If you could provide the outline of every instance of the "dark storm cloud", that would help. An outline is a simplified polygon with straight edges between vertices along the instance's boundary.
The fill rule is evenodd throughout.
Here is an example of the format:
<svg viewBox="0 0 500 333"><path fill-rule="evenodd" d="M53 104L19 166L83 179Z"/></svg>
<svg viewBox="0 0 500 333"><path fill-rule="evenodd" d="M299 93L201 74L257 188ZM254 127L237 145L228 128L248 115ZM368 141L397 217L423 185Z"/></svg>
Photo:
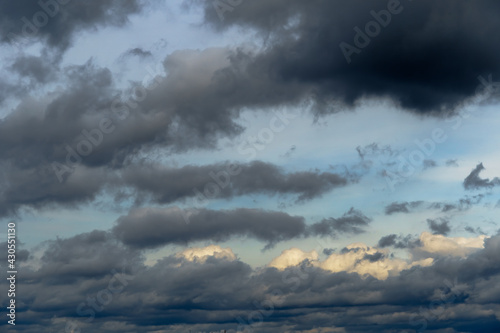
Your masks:
<svg viewBox="0 0 500 333"><path fill-rule="evenodd" d="M309 231L312 235L318 236L334 236L339 233L346 233L357 234L365 232L364 228L368 226L371 221L371 219L366 216L361 212L352 208L341 217L337 218L328 218L314 224L310 226Z"/></svg>
<svg viewBox="0 0 500 333"><path fill-rule="evenodd" d="M138 13L142 8L138 0L127 0L123 1L109 0L87 3L71 0L45 0L39 1L22 0L18 1L5 1L0 3L0 35L1 41L9 43L14 46L22 47L34 40L46 41L49 46L61 50L68 48L77 32L98 27L113 26L122 26L128 22L128 18L131 14Z"/></svg>
<svg viewBox="0 0 500 333"><path fill-rule="evenodd" d="M126 330L143 333L158 330L173 331L224 330L235 333L237 328L242 331L246 324L254 322L252 329L267 333L279 331L312 332L316 329L339 329L347 332L410 331L426 330L437 332L444 327L475 333L497 331L500 325L494 314L500 309L497 281L500 277L500 236L495 236L485 241L485 247L465 258L442 257L427 267L416 266L384 280L343 272L334 273L306 264L281 271L274 268L253 269L243 261L208 257L206 261L192 261L173 255L162 258L150 267L134 261L137 257L132 254L130 263L118 262L127 266L117 280L112 271L119 266L113 261L116 245L106 232L94 232L52 242L42 256L51 269L26 267L22 269L26 277L18 281L19 294L16 300L31 310L23 313L23 324L15 327L21 332L36 332L63 331L70 320L84 331L114 332ZM101 291L108 290L113 277L122 287L110 297L104 297ZM103 268L86 271L75 270L83 263ZM59 277L58 265L71 277L81 276L76 280ZM382 254L376 253L367 259L375 261L382 259ZM92 313L96 316L87 323Z"/></svg>
<svg viewBox="0 0 500 333"><path fill-rule="evenodd" d="M118 218L112 233L125 244L135 248L151 248L171 244L186 244L197 241L208 241L219 242L234 238L248 237L267 243L265 249L270 248L279 242L297 238L312 236L334 236L340 234L356 234L361 233L371 220L359 211L352 209L339 218L329 218L307 226L302 216L292 216L286 213L244 208L217 211L205 209L186 211L175 209L164 209L142 208L133 210L128 215Z"/></svg>
<svg viewBox="0 0 500 333"><path fill-rule="evenodd" d="M264 53L249 57L254 76L267 77L268 85L282 86L287 82L295 82L301 87L300 94L314 96L319 106L325 106L318 112L330 112L334 107L330 103L353 105L357 101L365 97L390 97L404 108L423 113L440 113L449 111L474 95L479 85L478 76L491 74L497 78L500 74L500 37L496 33L500 27L500 23L497 18L500 13L500 5L495 1L398 1L306 1L259 0L240 2L236 7L228 5L222 21L213 2L199 2L204 8L206 22L217 29L224 29L235 26L254 29L260 32L267 42ZM345 57L341 45L346 50L346 44L357 51ZM371 31L371 37L366 34L366 24ZM375 16L384 23L380 26ZM374 26L380 28L377 33Z"/></svg>
<svg viewBox="0 0 500 333"><path fill-rule="evenodd" d="M482 163L479 163L464 180L463 185L466 190L470 190L486 188L491 188L495 186L500 185L500 180L497 176L491 180L487 178L483 179L479 177L480 172L485 169Z"/></svg>
<svg viewBox="0 0 500 333"><path fill-rule="evenodd" d="M390 204L385 207L385 214L387 215L391 215L395 213L410 213L410 210L418 207L422 205L424 201L414 201L412 202L394 202Z"/></svg>
<svg viewBox="0 0 500 333"><path fill-rule="evenodd" d="M444 218L439 218L437 219L427 219L427 223L431 231L436 235L447 235L451 230L449 224L449 220L443 219Z"/></svg>

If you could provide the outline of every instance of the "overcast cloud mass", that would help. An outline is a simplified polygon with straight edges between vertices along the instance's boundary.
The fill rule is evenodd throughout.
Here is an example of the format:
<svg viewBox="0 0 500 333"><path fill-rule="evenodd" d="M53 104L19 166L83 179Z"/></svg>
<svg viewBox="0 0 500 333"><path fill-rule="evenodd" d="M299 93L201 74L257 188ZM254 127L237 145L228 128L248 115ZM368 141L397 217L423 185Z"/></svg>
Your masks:
<svg viewBox="0 0 500 333"><path fill-rule="evenodd" d="M0 247L2 332L227 332L290 332L313 333L340 332L425 332L445 333L500 332L500 231L498 220L500 209L500 113L500 2L491 0L387 0L381 1L266 0L84 1L70 0L26 0L0 2L0 221Z"/></svg>

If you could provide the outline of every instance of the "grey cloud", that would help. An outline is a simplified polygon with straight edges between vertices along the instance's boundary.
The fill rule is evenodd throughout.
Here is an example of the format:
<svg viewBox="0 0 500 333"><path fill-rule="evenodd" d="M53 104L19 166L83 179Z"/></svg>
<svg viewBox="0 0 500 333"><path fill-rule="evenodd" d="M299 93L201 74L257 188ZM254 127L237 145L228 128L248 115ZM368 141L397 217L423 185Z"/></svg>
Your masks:
<svg viewBox="0 0 500 333"><path fill-rule="evenodd" d="M430 209L438 209L444 212L448 212L453 210L464 211L469 209L473 206L479 204L485 196L484 194L477 194L479 195L467 196L463 197L465 198L461 198L456 202L452 203L448 202L434 202L429 204L428 207Z"/></svg>
<svg viewBox="0 0 500 333"><path fill-rule="evenodd" d="M486 233L479 227L474 228L470 226L466 226L464 229L468 232L474 234L481 235L485 235Z"/></svg>
<svg viewBox="0 0 500 333"><path fill-rule="evenodd" d="M391 215L395 213L410 213L410 210L418 207L422 205L424 201L414 201L412 202L394 202L390 204L385 207L385 214L387 215Z"/></svg>
<svg viewBox="0 0 500 333"><path fill-rule="evenodd" d="M111 121L113 129L79 164L90 166L108 165L117 169L130 161L134 155L160 147L171 153L197 148L214 149L222 136L234 136L241 133L243 128L235 122L240 109L247 106L246 101L239 101L237 95L224 90L235 86L223 77L220 71L230 64L231 53L228 49L215 48L202 51L177 51L166 58L164 64L158 64L144 75L156 79L145 87L136 82L126 91L120 91L114 87L113 78L108 69L97 67L90 61L81 66L74 66L63 69L62 79L66 84L65 88L41 99L25 98L11 114L0 123L1 134L0 159L9 158L18 165L23 166L54 162L65 163L70 149L74 150L86 138L82 133L83 129L88 132L99 128L100 121L106 118ZM261 98L262 93L255 93L243 99L259 102L262 108L271 105ZM276 115L280 126L288 124L290 115L285 111ZM298 99L291 99L288 104L293 105ZM20 133L29 133L28 137L20 137ZM170 74L162 77L164 69ZM270 92L263 86L263 92Z"/></svg>
<svg viewBox="0 0 500 333"><path fill-rule="evenodd" d="M339 233L346 233L357 234L365 232L365 227L367 227L372 220L366 216L361 212L351 207L349 211L345 213L342 217L336 218L328 218L314 224L310 226L309 230L310 234L317 236L333 236Z"/></svg>
<svg viewBox="0 0 500 333"><path fill-rule="evenodd" d="M0 211L2 215L14 213L20 206L25 205L39 208L45 205L62 204L74 205L91 200L108 185L119 191L128 186L141 193L147 192L153 199L163 203L197 195L192 191L197 187L203 192L205 185L215 180L208 175L212 171L219 174L219 164L175 170L156 168L149 170L157 176L147 175L141 169L142 164L137 162L137 155L146 154L161 146L167 150L167 154L195 147L213 148L220 133L234 134L239 131L239 126L233 125L231 116L212 111L227 119L205 118L207 103L193 109L186 105L198 100L176 85L183 81L211 84L213 76L200 77L197 65L207 69L206 60L211 60L218 69L225 61L226 50L214 49L201 53L196 52L176 55L168 58L169 77L163 79L163 86L157 82L152 82L153 88L143 102L128 100L130 107L123 102L116 111L116 101L123 101L122 92L114 88L113 77L108 69L98 67L90 61L81 66L73 66L62 69L63 81L68 83L64 89L55 93L49 98L26 98L6 117L0 121L0 162L2 166L0 202ZM355 180L350 176L314 171L286 173L274 165L257 162L241 166L244 172L236 177L232 177L232 183L220 193L224 198L251 193L284 194L295 194L298 201L309 200ZM89 135L98 143L92 146L92 151L85 156L75 153L83 142L90 142ZM102 119L108 119L112 128L111 133L98 133ZM187 182L172 184L163 176L178 176ZM164 89L170 90L171 104L165 103ZM124 169L122 179L117 179L118 169ZM79 177L79 172L89 176L88 182ZM203 91L206 87L193 85L193 89ZM191 128L173 129L174 124ZM59 182L57 171L64 182ZM215 120L214 127L208 123Z"/></svg>
<svg viewBox="0 0 500 333"><path fill-rule="evenodd" d="M95 230L91 232L77 235L69 238L50 241L45 244L46 248L43 255L40 260L42 267L37 273L37 278L49 278L58 279L66 281L74 281L84 278L95 278L104 276L113 270L123 271L125 269L129 271L135 265L145 260L140 253L124 246L118 241L114 237L111 233L105 231Z"/></svg>
<svg viewBox="0 0 500 333"><path fill-rule="evenodd" d="M90 3L84 3L77 1L38 1L23 0L14 2L2 2L0 6L0 37L3 42L7 42L15 46L28 45L33 38L47 43L50 47L62 50L69 48L74 37L79 31L108 26L122 26L128 22L128 17L132 14L140 12L142 8L139 1L135 0L118 1L114 0L106 0Z"/></svg>
<svg viewBox="0 0 500 333"><path fill-rule="evenodd" d="M5 161L0 180L0 216L14 215L20 207L31 207L39 209L59 206L76 207L80 204L92 202L98 194L107 193L114 196L117 202L130 199L138 205L149 202L164 204L184 201L193 206L203 205L209 200L217 198L222 199L229 199L239 196L256 194L275 195L289 195L296 198L296 203L316 198L329 191L347 185L351 180L342 175L326 172L307 171L288 173L272 164L257 161L246 164L219 163L201 166L187 166L176 168L168 168L150 164L133 165L117 170L101 167L77 167L63 182L59 182L51 165L41 165L37 167L19 167Z"/></svg>
<svg viewBox="0 0 500 333"><path fill-rule="evenodd" d="M20 207L29 207L39 209L61 207L76 208L79 204L92 202L98 194L102 193L103 186L106 182L106 178L103 172L92 170L83 169L76 171L71 179L64 183L60 183L54 177L54 172L50 166L41 166L38 168L29 168L19 169L4 162L2 173L0 176L0 184L2 188L0 191L0 217L16 215Z"/></svg>
<svg viewBox="0 0 500 333"><path fill-rule="evenodd" d="M449 220L443 219L444 218L439 218L437 219L427 219L427 222L429 227L433 233L434 234L443 235L447 235L451 230L449 224Z"/></svg>
<svg viewBox="0 0 500 333"><path fill-rule="evenodd" d="M480 203L485 196L484 194L477 194L479 195L467 196L461 198L455 202L432 202L428 203L424 201L414 201L408 202L404 201L400 202L393 202L386 206L384 210L386 215L391 215L397 213L404 213L408 214L414 212L417 208L426 209L434 209L441 210L441 212L449 212L454 210L463 211L470 209L471 207Z"/></svg>
<svg viewBox="0 0 500 333"><path fill-rule="evenodd" d="M112 77L109 70L98 68L89 62L84 65L65 68L63 78L68 84L65 91L60 92L52 99L44 99L26 98L5 118L0 123L0 159L9 161L15 166L21 168L28 168L48 164L54 161L64 163L68 153L66 143L74 150L77 143L82 140L79 136L83 130L90 130L98 126L87 119L95 119L98 115L107 116L104 112L106 103L111 103L111 95L117 92L112 87ZM104 149L100 146L96 151L83 159L82 164L91 165L111 161L115 158L116 154L108 154L104 158L102 154Z"/></svg>
<svg viewBox="0 0 500 333"><path fill-rule="evenodd" d="M420 240L412 235L408 235L403 237L402 235L391 234L383 237L378 241L378 246L382 248L387 247L393 247L399 249L411 249L416 247L420 245Z"/></svg>
<svg viewBox="0 0 500 333"><path fill-rule="evenodd" d="M390 234L392 235L383 236L378 242L378 246L383 248L386 247L394 245L396 243L396 239L397 235L395 234Z"/></svg>
<svg viewBox="0 0 500 333"><path fill-rule="evenodd" d="M18 74L23 77L28 77L33 79L37 83L46 83L49 81L54 79L56 71L55 69L56 65L50 61L52 59L48 59L48 55L43 55L39 57L33 56L25 56L17 57L11 65L11 69Z"/></svg>
<svg viewBox="0 0 500 333"><path fill-rule="evenodd" d="M481 171L485 169L482 163L479 163L464 180L463 185L466 190L471 190L485 188L490 188L495 186L500 185L500 180L497 176L491 180L487 179L482 179L479 175Z"/></svg>
<svg viewBox="0 0 500 333"><path fill-rule="evenodd" d="M242 208L233 210L217 211L202 209L190 212L171 209L162 210L152 209L135 209L129 215L120 217L112 231L124 244L139 248L150 248L170 244L187 244L195 241L208 240L218 242L227 240L236 237L249 237L266 242L266 247L271 247L278 242L303 236L306 227L302 216L291 216L285 213ZM189 221L185 220L183 214L187 214Z"/></svg>
<svg viewBox="0 0 500 333"><path fill-rule="evenodd" d="M302 216L292 216L287 213L243 208L218 211L202 209L188 211L171 208L164 209L142 208L132 210L129 214L118 219L112 231L115 236L126 245L136 248L152 248L170 244L186 244L198 241L208 241L219 242L234 238L247 237L262 241L267 243L265 249L273 247L276 243L292 239L314 236L335 236L339 234L355 234L362 233L371 220L359 211L352 208L340 218L329 218L307 226Z"/></svg>
<svg viewBox="0 0 500 333"><path fill-rule="evenodd" d="M345 176L328 172L307 171L287 173L273 164L257 161L245 164L228 162L224 163L200 166L194 166L188 165L181 168L167 168L156 165L137 167L130 167L123 171L123 183L139 191L138 197L147 194L152 194L156 202L167 203L190 197L197 197L196 199L201 201L214 198L227 198L256 193L262 193L270 195L281 194L296 194L298 201L310 200L336 188L345 186L352 181ZM173 183L171 179L177 179Z"/></svg>
<svg viewBox="0 0 500 333"><path fill-rule="evenodd" d="M372 262L376 262L380 260L384 259L385 255L385 254L381 252L377 252L373 254L366 254L363 259Z"/></svg>
<svg viewBox="0 0 500 333"><path fill-rule="evenodd" d="M457 159L450 159L445 162L446 166L451 166L455 167L459 166L457 162Z"/></svg>
<svg viewBox="0 0 500 333"><path fill-rule="evenodd" d="M436 161L428 159L427 159L423 161L423 165L424 169L427 169L432 168L437 166L437 165Z"/></svg>
<svg viewBox="0 0 500 333"><path fill-rule="evenodd" d="M145 58L152 57L152 53L150 51L142 49L143 48L135 47L137 48L130 49L126 51L123 55L126 56L136 56L140 58Z"/></svg>
<svg viewBox="0 0 500 333"><path fill-rule="evenodd" d="M390 145L380 146L379 145L379 144L374 142L370 144L363 147L359 146L355 148L359 156L362 160L364 160L366 156L370 157L372 156L385 155L389 157L393 157L399 154L399 152L391 147Z"/></svg>
<svg viewBox="0 0 500 333"><path fill-rule="evenodd" d="M335 249L330 248L327 248L323 249L322 253L323 251L323 255L324 254L328 256L335 252Z"/></svg>

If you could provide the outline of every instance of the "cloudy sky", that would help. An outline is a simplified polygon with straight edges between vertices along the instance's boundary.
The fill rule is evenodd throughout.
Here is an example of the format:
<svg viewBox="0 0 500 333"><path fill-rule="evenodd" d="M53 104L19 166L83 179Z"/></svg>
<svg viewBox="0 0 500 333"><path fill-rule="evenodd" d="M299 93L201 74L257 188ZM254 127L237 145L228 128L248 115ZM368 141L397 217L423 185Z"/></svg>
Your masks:
<svg viewBox="0 0 500 333"><path fill-rule="evenodd" d="M9 325L5 315L0 326L8 332L308 332L500 332L500 157L497 150L500 139L500 5L499 1L431 0L338 1L310 0L210 0L141 1L18 0L0 2L0 203L2 271L7 272L7 223L16 223L17 255L16 326ZM6 278L0 280L2 308L8 306Z"/></svg>

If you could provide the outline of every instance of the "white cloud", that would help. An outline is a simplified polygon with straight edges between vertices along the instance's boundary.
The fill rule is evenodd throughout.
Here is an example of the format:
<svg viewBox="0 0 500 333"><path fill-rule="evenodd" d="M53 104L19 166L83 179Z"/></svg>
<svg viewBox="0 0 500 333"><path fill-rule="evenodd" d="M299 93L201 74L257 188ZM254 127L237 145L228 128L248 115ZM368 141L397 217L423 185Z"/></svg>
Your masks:
<svg viewBox="0 0 500 333"><path fill-rule="evenodd" d="M238 259L230 248L223 248L217 245L210 245L202 248L193 247L195 248L189 248L183 251L176 254L177 257L182 257L189 261L193 261L204 262L210 257L214 257L219 259L234 260Z"/></svg>
<svg viewBox="0 0 500 333"><path fill-rule="evenodd" d="M433 254L454 256L461 257L465 257L469 254L478 250L484 247L484 241L486 237L484 234L473 238L457 237L446 237L442 235L434 235L428 232L424 232L420 235L420 239L422 246L415 249L414 254L418 256Z"/></svg>
<svg viewBox="0 0 500 333"><path fill-rule="evenodd" d="M329 256L325 261L318 261L318 256L317 251L305 252L297 248L293 248L283 251L281 255L272 260L268 266L275 267L282 270L288 267L296 266L307 259L315 266L331 272L342 272L357 273L365 277L369 275L381 280L385 280L390 276L396 275L404 269L408 269L414 266L428 266L433 263L433 259L431 258L410 262L400 259L388 257L388 251L368 246L362 243L352 243L345 248L349 251L341 253L335 253Z"/></svg>
<svg viewBox="0 0 500 333"><path fill-rule="evenodd" d="M287 250L282 251L281 255L280 255L271 261L268 266L277 268L281 270L291 266L296 266L305 260L316 261L318 260L318 253L314 250L310 252L305 252L300 249L296 248L292 248Z"/></svg>
<svg viewBox="0 0 500 333"><path fill-rule="evenodd" d="M357 273L362 276L366 276L370 275L380 280L384 280L391 276L397 275L403 270L408 269L414 266L428 266L433 263L433 259L429 258L417 261L410 262L400 259L388 257L388 251L368 246L362 243L354 243L346 247L350 251L338 254L334 253L324 261L318 264L320 268L333 272L342 272Z"/></svg>

